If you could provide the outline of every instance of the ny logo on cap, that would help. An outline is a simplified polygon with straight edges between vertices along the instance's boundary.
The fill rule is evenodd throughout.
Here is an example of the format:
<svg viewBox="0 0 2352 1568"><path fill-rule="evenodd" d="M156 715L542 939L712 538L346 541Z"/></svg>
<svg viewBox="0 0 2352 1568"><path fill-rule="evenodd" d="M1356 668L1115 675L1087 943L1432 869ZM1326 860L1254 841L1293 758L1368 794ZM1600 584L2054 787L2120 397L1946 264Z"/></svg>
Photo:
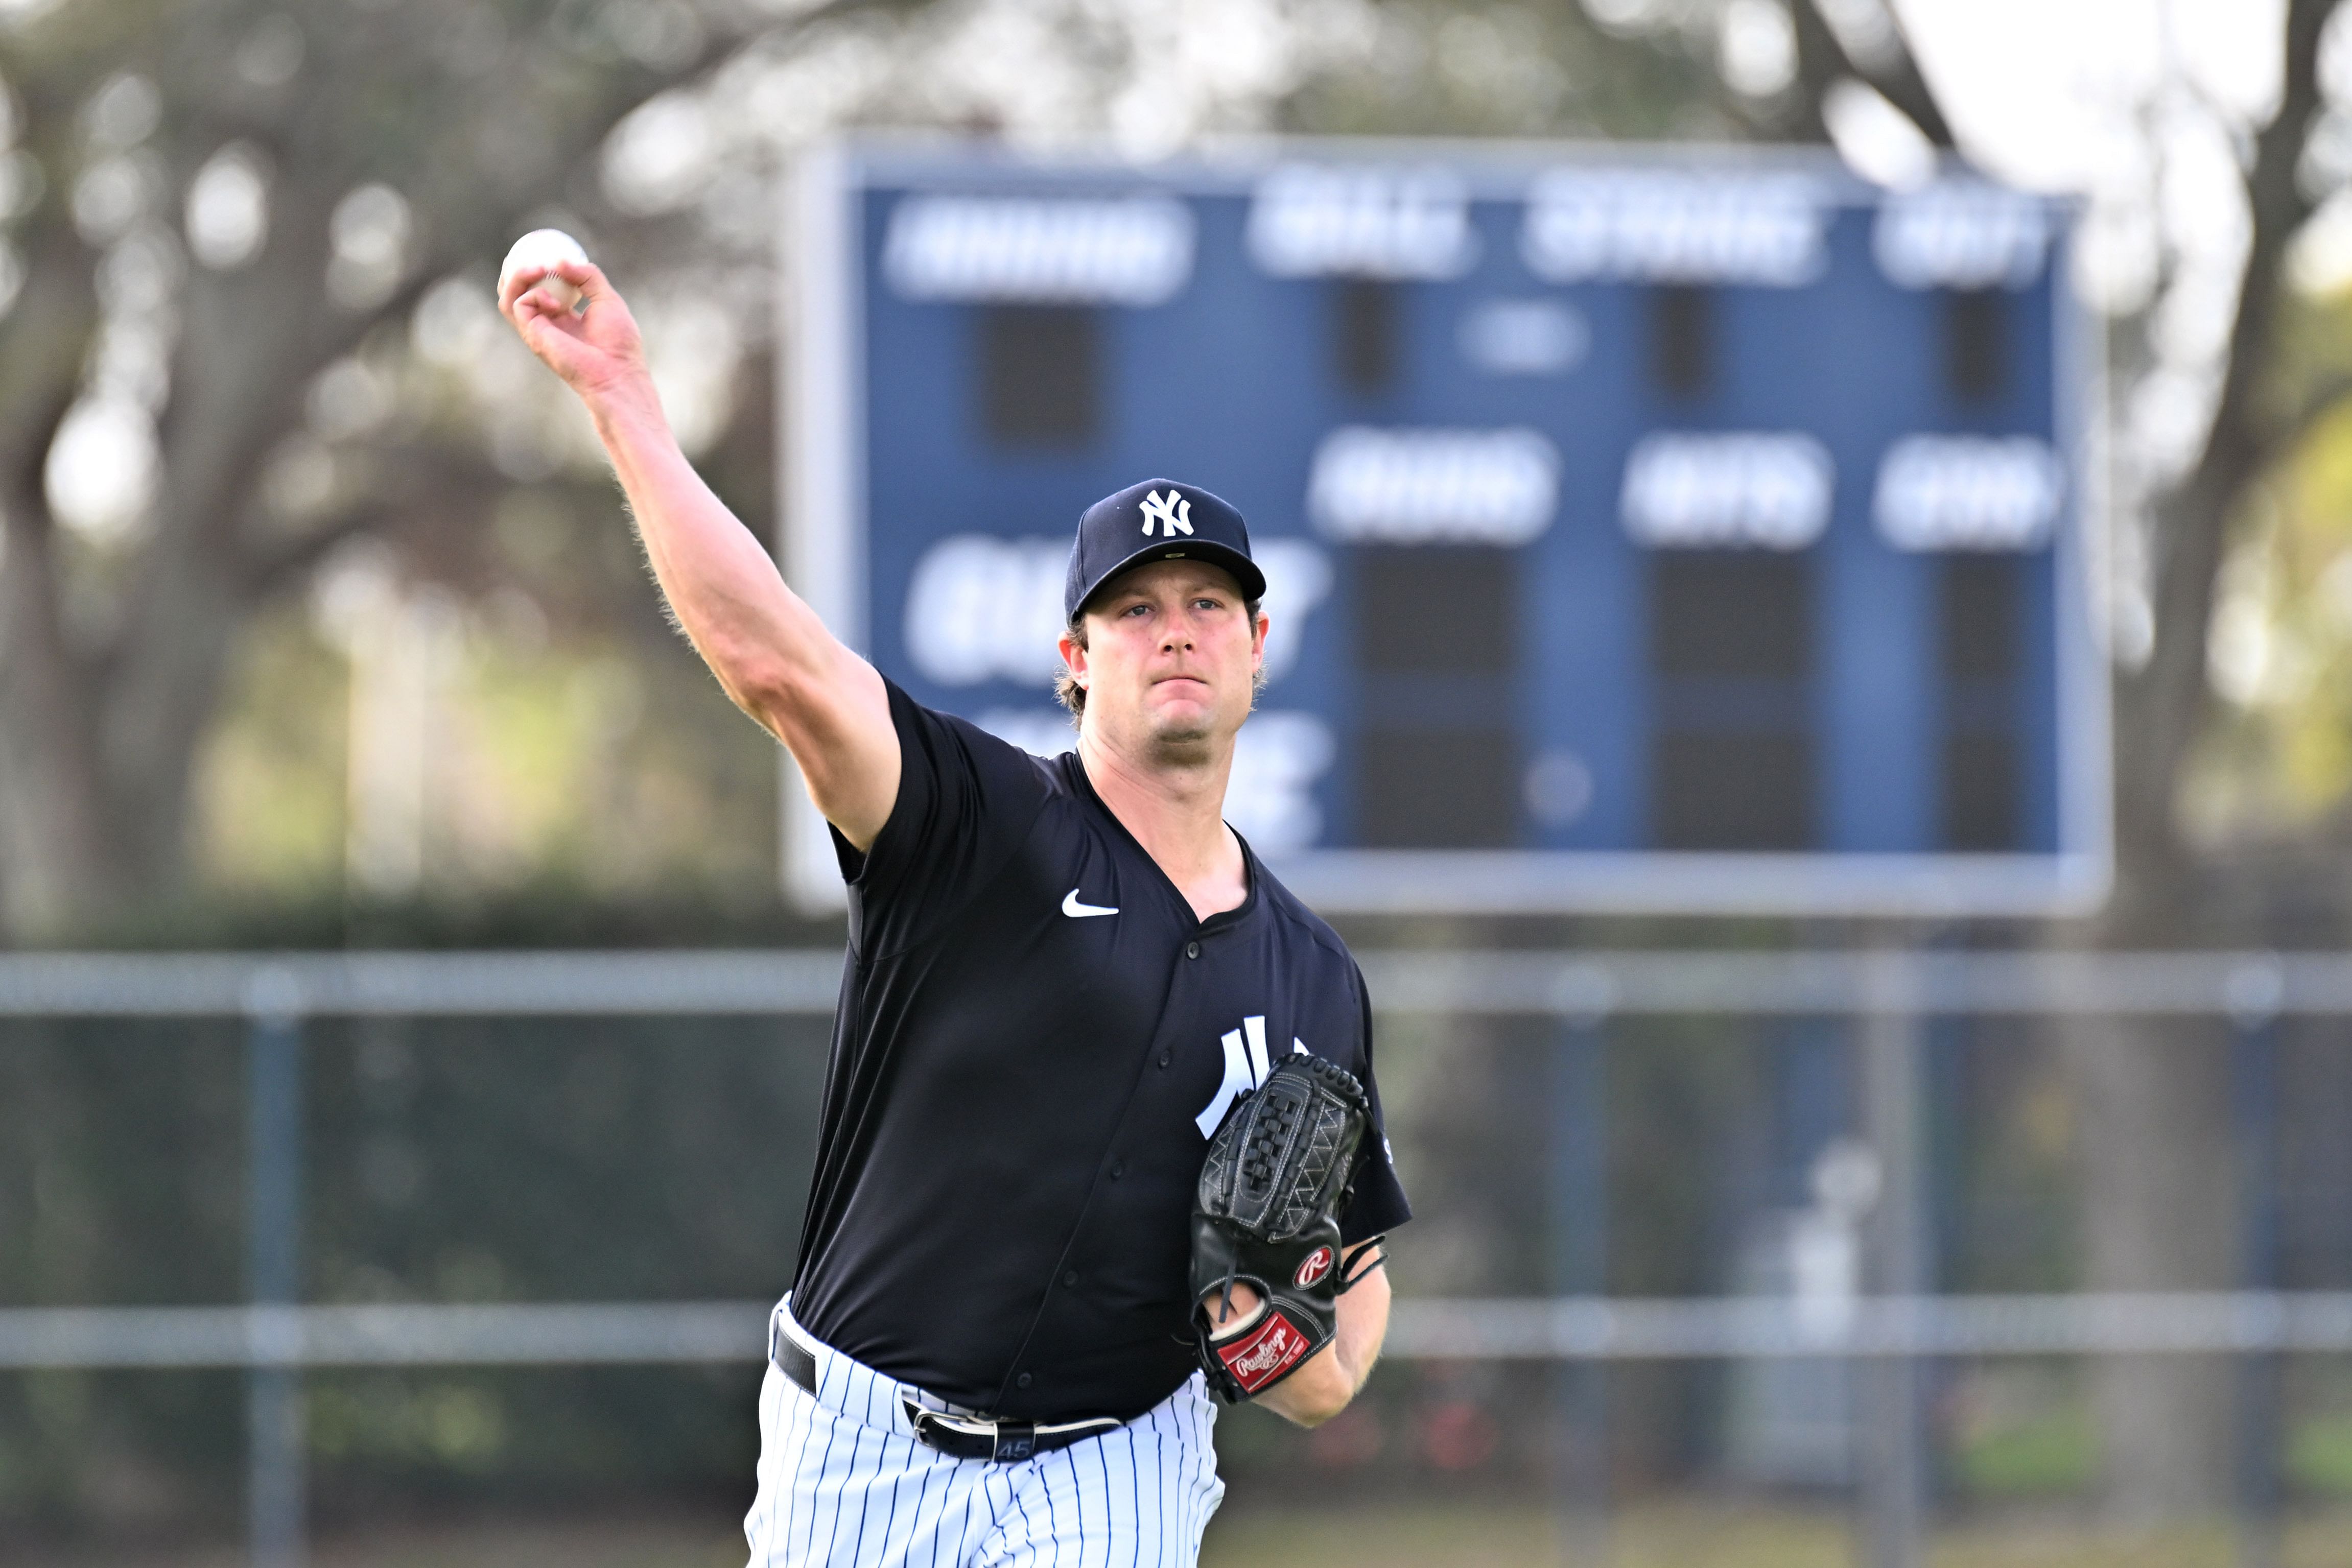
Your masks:
<svg viewBox="0 0 2352 1568"><path fill-rule="evenodd" d="M1190 537L1194 531L1190 517L1189 499L1172 488L1164 498L1157 490L1150 492L1141 503L1143 517L1141 531L1145 537L1152 536L1155 521L1160 526L1163 537L1171 538L1180 532Z"/></svg>

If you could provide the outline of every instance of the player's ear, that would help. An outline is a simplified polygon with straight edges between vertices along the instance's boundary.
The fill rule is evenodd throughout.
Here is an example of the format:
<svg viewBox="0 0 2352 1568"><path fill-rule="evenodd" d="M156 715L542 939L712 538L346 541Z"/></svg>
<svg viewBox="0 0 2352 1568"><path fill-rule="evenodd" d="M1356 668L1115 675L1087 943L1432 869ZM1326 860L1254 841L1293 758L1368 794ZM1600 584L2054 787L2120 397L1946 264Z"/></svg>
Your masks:
<svg viewBox="0 0 2352 1568"><path fill-rule="evenodd" d="M1083 689L1087 685L1087 662L1086 644L1072 632L1077 629L1066 629L1056 643L1060 655L1076 685Z"/></svg>

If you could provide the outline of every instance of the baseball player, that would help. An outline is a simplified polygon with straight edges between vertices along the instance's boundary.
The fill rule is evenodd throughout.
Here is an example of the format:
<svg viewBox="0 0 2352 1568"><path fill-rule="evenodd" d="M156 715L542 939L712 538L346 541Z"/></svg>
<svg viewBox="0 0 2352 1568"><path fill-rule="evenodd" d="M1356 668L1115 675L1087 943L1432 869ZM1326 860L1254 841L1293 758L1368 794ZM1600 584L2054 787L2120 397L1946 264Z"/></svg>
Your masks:
<svg viewBox="0 0 2352 1568"><path fill-rule="evenodd" d="M1220 817L1236 732L1252 706L1267 625L1244 518L1205 490L1157 479L1104 498L1080 518L1066 579L1064 698L1079 717L1076 750L1045 760L913 701L831 634L687 462L666 424L627 307L596 267L565 260L551 269L584 297L576 315L526 270L502 286L500 306L530 347L583 398L625 489L667 604L729 695L789 748L832 833L850 898L849 945L824 1094L817 1160L793 1286L772 1317L756 1501L746 1521L753 1564L1186 1566L1223 1495L1211 1440L1217 1398L1251 1398L1305 1426L1330 1417L1359 1391L1380 1350L1390 1303L1379 1239L1410 1216L1381 1134L1363 978L1339 938L1285 890Z"/></svg>

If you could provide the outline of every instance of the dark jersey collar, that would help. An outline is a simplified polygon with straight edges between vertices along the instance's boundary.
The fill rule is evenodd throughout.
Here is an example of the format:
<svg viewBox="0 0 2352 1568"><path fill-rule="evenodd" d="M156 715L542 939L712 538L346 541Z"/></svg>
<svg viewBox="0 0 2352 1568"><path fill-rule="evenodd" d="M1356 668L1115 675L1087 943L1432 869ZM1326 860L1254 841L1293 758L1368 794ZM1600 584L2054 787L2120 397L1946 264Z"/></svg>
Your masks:
<svg viewBox="0 0 2352 1568"><path fill-rule="evenodd" d="M1155 874L1178 910L1193 920L1198 931L1206 934L1241 924L1255 913L1261 900L1262 870L1244 837L1228 825L1242 851L1244 862L1245 895L1242 904L1201 921L1193 913L1191 904L1166 873L1096 791L1078 751L1074 747L1055 759L1073 795L1086 802Z"/></svg>

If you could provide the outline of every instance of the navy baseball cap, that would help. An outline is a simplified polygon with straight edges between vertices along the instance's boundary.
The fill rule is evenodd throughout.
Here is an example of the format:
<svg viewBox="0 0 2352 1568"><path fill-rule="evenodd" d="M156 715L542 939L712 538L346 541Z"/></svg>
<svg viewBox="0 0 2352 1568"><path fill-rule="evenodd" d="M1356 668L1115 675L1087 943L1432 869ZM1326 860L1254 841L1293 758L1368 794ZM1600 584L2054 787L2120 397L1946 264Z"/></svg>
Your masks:
<svg viewBox="0 0 2352 1568"><path fill-rule="evenodd" d="M1173 559L1202 559L1234 574L1245 600L1255 601L1265 597L1265 577L1251 558L1246 525L1239 511L1222 498L1199 487L1156 477L1130 486L1091 505L1080 518L1069 559L1065 595L1066 619L1075 619L1089 596L1120 572L1147 562Z"/></svg>

